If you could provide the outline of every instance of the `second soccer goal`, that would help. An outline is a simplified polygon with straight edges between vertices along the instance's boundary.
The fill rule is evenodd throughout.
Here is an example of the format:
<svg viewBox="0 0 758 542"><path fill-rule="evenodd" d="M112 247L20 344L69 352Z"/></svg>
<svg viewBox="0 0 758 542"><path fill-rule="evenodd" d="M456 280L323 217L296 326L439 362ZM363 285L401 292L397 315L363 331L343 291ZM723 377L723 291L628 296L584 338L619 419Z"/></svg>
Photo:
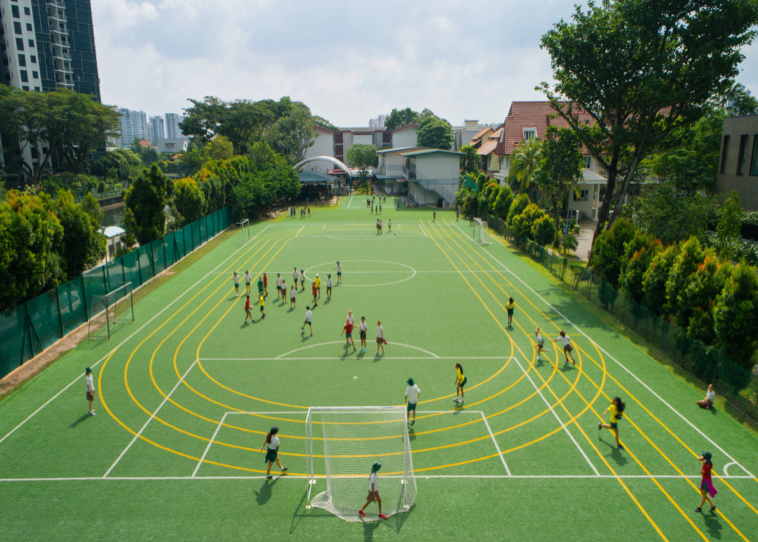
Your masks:
<svg viewBox="0 0 758 542"><path fill-rule="evenodd" d="M482 220L478 218L474 218L474 228L473 237L475 241L481 244L485 245L489 245L491 242L491 240L488 228L487 222Z"/></svg>
<svg viewBox="0 0 758 542"><path fill-rule="evenodd" d="M416 498L416 487L404 407L310 407L306 423L306 446L308 469L308 488L307 505L324 509L347 521L361 521L359 511L368 498L372 467L376 462L381 465L376 478L382 505L382 513L388 516L409 510ZM314 433L323 435L323 455L326 474L326 490L318 494L311 500L311 489L322 480L314 475ZM378 506L373 503L365 509L366 519L376 519L379 513Z"/></svg>

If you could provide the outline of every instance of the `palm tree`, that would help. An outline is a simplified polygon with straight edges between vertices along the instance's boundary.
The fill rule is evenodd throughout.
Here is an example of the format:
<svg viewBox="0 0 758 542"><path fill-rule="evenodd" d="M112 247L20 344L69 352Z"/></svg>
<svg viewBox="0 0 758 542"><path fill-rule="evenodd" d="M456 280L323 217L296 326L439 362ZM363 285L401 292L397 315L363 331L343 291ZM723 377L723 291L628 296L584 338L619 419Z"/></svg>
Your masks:
<svg viewBox="0 0 758 542"><path fill-rule="evenodd" d="M512 155L509 174L514 176L520 183L519 193L524 193L529 187L535 174L539 169L542 152L542 141L536 138L523 141L517 146Z"/></svg>

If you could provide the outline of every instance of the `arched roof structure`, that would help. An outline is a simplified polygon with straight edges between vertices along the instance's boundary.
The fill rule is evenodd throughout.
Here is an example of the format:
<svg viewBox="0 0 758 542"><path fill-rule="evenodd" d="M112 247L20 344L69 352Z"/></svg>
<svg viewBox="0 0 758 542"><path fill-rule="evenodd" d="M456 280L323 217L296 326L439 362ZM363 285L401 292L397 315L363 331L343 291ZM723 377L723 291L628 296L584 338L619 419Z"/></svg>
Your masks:
<svg viewBox="0 0 758 542"><path fill-rule="evenodd" d="M325 161L330 163L340 168L345 171L348 176L352 178L352 174L350 170L347 165L340 161L335 158L328 156L319 156L305 159L294 166L294 169L300 170L307 164L311 162Z"/></svg>

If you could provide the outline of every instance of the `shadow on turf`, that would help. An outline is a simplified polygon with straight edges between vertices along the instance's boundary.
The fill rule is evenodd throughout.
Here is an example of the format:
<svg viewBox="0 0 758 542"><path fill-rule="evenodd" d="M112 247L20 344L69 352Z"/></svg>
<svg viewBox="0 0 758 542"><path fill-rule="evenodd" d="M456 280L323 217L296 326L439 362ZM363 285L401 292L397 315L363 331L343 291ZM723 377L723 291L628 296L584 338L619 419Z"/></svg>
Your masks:
<svg viewBox="0 0 758 542"><path fill-rule="evenodd" d="M703 513L702 515L706 525L708 531L710 536L714 539L720 540L722 537L722 527L721 523L715 513Z"/></svg>
<svg viewBox="0 0 758 542"><path fill-rule="evenodd" d="M611 453L609 455L616 463L617 465L621 466L625 465L628 461L625 455L620 452L622 451L618 449L615 444L615 440L612 444L605 441L601 438L599 438L600 441L611 449Z"/></svg>
<svg viewBox="0 0 758 542"><path fill-rule="evenodd" d="M255 491L256 500L258 505L263 506L267 504L270 499L272 495L272 490L274 486L279 479L279 476L272 481L265 480L259 491Z"/></svg>
<svg viewBox="0 0 758 542"><path fill-rule="evenodd" d="M69 427L70 428L74 428L91 417L88 413L83 415L72 423Z"/></svg>

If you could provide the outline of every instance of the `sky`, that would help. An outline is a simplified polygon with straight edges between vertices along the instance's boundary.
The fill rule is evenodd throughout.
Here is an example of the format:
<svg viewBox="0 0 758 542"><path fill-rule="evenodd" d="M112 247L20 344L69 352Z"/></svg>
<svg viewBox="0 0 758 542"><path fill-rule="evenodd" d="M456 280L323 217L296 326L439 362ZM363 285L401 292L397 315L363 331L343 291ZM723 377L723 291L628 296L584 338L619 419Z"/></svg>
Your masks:
<svg viewBox="0 0 758 542"><path fill-rule="evenodd" d="M514 1L384 0L378 2L327 0L91 0L103 103L145 111L150 115L178 112L192 104L186 100L215 96L223 100L280 98L286 95L309 106L313 114L321 116L338 126L367 126L369 119L406 106L418 111L428 108L457 126L467 118L489 124L502 122L512 101L544 99L533 87L543 81L552 82L549 54L539 48L541 36L560 20L570 18L575 0ZM738 81L758 95L758 45L747 46Z"/></svg>

